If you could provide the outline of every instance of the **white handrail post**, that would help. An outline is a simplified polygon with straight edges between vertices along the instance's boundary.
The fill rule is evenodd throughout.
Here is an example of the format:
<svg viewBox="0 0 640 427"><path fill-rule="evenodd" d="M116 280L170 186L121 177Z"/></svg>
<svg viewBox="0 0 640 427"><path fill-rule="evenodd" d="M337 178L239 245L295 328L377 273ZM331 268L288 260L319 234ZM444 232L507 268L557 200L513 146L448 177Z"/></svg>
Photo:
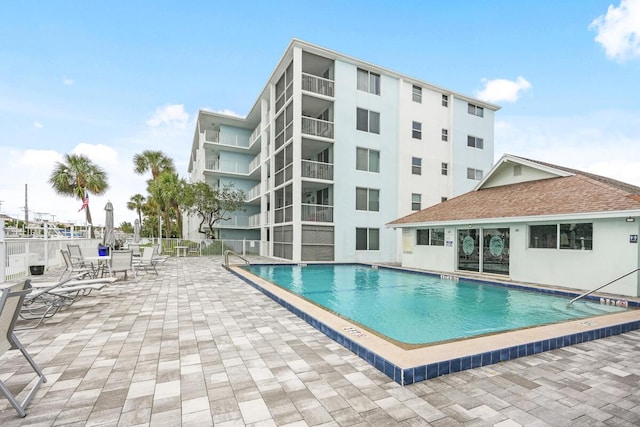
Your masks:
<svg viewBox="0 0 640 427"><path fill-rule="evenodd" d="M5 230L5 220L0 218L0 283L4 283L6 280L6 259L7 261L6 253Z"/></svg>

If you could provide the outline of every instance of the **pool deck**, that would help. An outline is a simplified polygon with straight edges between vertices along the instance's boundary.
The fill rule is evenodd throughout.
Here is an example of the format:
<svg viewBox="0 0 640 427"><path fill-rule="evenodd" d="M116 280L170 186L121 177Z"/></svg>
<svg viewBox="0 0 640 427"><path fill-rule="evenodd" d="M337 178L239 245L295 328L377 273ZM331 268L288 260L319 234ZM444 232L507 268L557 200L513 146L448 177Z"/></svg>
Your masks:
<svg viewBox="0 0 640 427"><path fill-rule="evenodd" d="M6 399L0 396L0 425L71 425L114 426L157 425L247 425L276 426L339 425L530 426L599 425L631 426L640 424L640 330L456 373L401 387L387 376L280 305L221 267L222 257L170 258L159 270L160 275L141 274L137 278L115 284L81 300L34 330L18 331L18 336L49 379L39 390L23 418L19 418ZM0 357L0 377L15 392L20 392L33 378L19 353L12 351ZM47 273L46 281L58 276L60 271Z"/></svg>

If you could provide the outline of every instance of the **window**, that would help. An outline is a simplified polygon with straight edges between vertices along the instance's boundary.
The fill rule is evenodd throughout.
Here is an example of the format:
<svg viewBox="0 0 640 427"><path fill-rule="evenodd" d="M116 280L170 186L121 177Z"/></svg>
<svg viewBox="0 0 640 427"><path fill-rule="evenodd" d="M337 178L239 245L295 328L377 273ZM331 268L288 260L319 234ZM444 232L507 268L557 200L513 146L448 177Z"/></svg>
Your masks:
<svg viewBox="0 0 640 427"><path fill-rule="evenodd" d="M379 238L379 229L371 228L356 228L356 250L379 250L380 245Z"/></svg>
<svg viewBox="0 0 640 427"><path fill-rule="evenodd" d="M429 229L418 229L416 236L416 245L444 246L444 228L433 228Z"/></svg>
<svg viewBox="0 0 640 427"><path fill-rule="evenodd" d="M421 103L422 99L422 88L418 86L413 85L412 90L412 99L414 102Z"/></svg>
<svg viewBox="0 0 640 427"><path fill-rule="evenodd" d="M446 129L442 129L441 140L446 142L447 140L448 142L448 130Z"/></svg>
<svg viewBox="0 0 640 427"><path fill-rule="evenodd" d="M483 117L484 115L484 108L470 103L468 105L468 113L479 117Z"/></svg>
<svg viewBox="0 0 640 427"><path fill-rule="evenodd" d="M478 148L479 149L483 149L483 139L478 137L470 136L468 136L468 140L467 145L470 147Z"/></svg>
<svg viewBox="0 0 640 427"><path fill-rule="evenodd" d="M371 111L365 109L357 108L357 129L362 131L380 134L380 113Z"/></svg>
<svg viewBox="0 0 640 427"><path fill-rule="evenodd" d="M442 98L442 106L444 107L448 107L448 95L444 95L443 93Z"/></svg>
<svg viewBox="0 0 640 427"><path fill-rule="evenodd" d="M412 196L411 208L413 211L417 211L421 209L421 194L419 194L413 193Z"/></svg>
<svg viewBox="0 0 640 427"><path fill-rule="evenodd" d="M380 152L375 150L371 150L364 148L357 148L356 169L359 170L371 172L380 172Z"/></svg>
<svg viewBox="0 0 640 427"><path fill-rule="evenodd" d="M375 189L361 188L356 188L356 210L373 211L379 211L379 190Z"/></svg>
<svg viewBox="0 0 640 427"><path fill-rule="evenodd" d="M568 223L566 224L535 225L529 226L529 248L559 249L580 250L593 250L593 223Z"/></svg>
<svg viewBox="0 0 640 427"><path fill-rule="evenodd" d="M484 171L471 168L467 168L467 177L468 179L477 180L482 180L483 176L483 172Z"/></svg>
<svg viewBox="0 0 640 427"><path fill-rule="evenodd" d="M419 175L421 175L421 158L413 157L412 158L412 174Z"/></svg>
<svg viewBox="0 0 640 427"><path fill-rule="evenodd" d="M375 73L370 72L362 69L357 69L357 89L363 91L371 93L376 95L380 95L380 75Z"/></svg>
<svg viewBox="0 0 640 427"><path fill-rule="evenodd" d="M442 163L441 166L441 174L446 176L447 174L448 176L448 163Z"/></svg>
<svg viewBox="0 0 640 427"><path fill-rule="evenodd" d="M593 227L592 223L573 223L569 224L559 224L560 238L560 249L587 250L592 250L593 238Z"/></svg>
<svg viewBox="0 0 640 427"><path fill-rule="evenodd" d="M444 202L448 200L448 197L443 196L442 198L441 196L441 202Z"/></svg>
<svg viewBox="0 0 640 427"><path fill-rule="evenodd" d="M548 248L557 249L557 224L551 225L545 225L529 226L529 248Z"/></svg>
<svg viewBox="0 0 640 427"><path fill-rule="evenodd" d="M422 131L421 123L416 121L413 121L412 124L412 137L415 139L421 139L421 135Z"/></svg>

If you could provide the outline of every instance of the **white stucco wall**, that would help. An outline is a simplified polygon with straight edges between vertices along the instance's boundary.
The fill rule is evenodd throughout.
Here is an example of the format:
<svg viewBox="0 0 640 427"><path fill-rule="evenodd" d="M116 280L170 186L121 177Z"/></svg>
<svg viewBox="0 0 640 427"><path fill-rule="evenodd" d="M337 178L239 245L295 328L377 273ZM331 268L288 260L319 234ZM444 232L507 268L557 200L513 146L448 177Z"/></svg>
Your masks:
<svg viewBox="0 0 640 427"><path fill-rule="evenodd" d="M574 222L593 222L593 250L576 250L529 248L529 223L502 224L495 227L510 227L510 273L507 277L516 282L528 283L561 287L584 291L591 290L631 271L640 266L640 252L638 243L630 243L630 235L640 235L640 227L638 222L628 223L622 218L573 221ZM455 273L457 261L457 228L445 227L445 241L453 237L453 247L415 246L415 229L410 229L414 244L410 252L402 252L402 266L433 271ZM603 289L602 292L631 296L640 296L640 281L636 273ZM573 222L564 220L544 223L536 222L530 223L535 225L565 223ZM493 228L490 224L485 228Z"/></svg>
<svg viewBox="0 0 640 427"><path fill-rule="evenodd" d="M335 134L334 153L334 183L335 260L346 262L368 262L391 261L396 259L396 232L385 227L385 224L397 218L396 203L397 175L397 152L396 145L398 129L397 118L398 80L381 75L381 95L376 95L357 90L357 66L338 60L335 64L335 75L336 87L334 107ZM380 229L380 251L355 251L356 227L376 228ZM380 212L356 211L356 187L380 189ZM356 170L356 146L380 151L380 173L376 173ZM380 113L380 135L356 130L356 108L363 108Z"/></svg>

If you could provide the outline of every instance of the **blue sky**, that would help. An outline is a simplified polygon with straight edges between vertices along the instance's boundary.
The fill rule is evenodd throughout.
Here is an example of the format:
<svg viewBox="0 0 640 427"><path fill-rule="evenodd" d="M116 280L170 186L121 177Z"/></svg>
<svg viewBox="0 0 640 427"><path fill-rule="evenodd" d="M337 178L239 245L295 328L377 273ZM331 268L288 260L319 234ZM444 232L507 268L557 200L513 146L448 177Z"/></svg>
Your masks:
<svg viewBox="0 0 640 427"><path fill-rule="evenodd" d="M103 208L108 199L115 205L115 222L134 221L135 215L125 207L130 195L145 192L145 177L132 173L132 156L146 149L162 150L174 159L179 173L185 178L197 111L201 108L244 115L249 111L291 39L298 38L464 94L480 97L503 106L496 116L495 159L506 153L525 156L616 178L640 186L640 0L490 1L327 1L319 3L284 1L110 1L3 2L0 6L0 195L2 213L24 217L24 183L29 185L29 210L55 216L55 220L85 223L79 201L54 195L47 182L54 163L65 153L84 153L107 171L111 187L106 195L90 199L95 224L103 222Z"/></svg>

